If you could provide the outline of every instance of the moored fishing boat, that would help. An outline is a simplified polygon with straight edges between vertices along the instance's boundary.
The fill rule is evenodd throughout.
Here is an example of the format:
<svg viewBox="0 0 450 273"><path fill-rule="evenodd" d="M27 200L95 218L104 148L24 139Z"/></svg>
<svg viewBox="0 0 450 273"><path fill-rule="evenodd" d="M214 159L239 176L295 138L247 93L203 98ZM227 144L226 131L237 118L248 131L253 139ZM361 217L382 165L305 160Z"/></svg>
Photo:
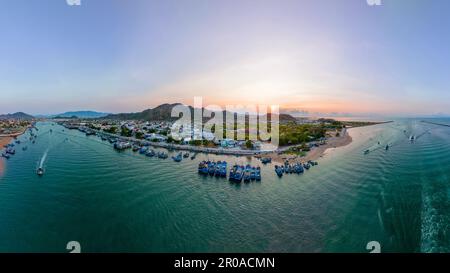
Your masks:
<svg viewBox="0 0 450 273"><path fill-rule="evenodd" d="M176 162L181 162L182 160L182 153L181 152L176 156L172 156L172 159Z"/></svg>
<svg viewBox="0 0 450 273"><path fill-rule="evenodd" d="M283 172L282 167L281 167L277 165L275 165L275 171L277 175L277 176L281 178L283 176Z"/></svg>
<svg viewBox="0 0 450 273"><path fill-rule="evenodd" d="M150 149L151 150L149 150L144 154L148 157L154 157L156 154L154 150Z"/></svg>
<svg viewBox="0 0 450 273"><path fill-rule="evenodd" d="M255 177L256 181L261 181L261 168L258 166L256 169Z"/></svg>

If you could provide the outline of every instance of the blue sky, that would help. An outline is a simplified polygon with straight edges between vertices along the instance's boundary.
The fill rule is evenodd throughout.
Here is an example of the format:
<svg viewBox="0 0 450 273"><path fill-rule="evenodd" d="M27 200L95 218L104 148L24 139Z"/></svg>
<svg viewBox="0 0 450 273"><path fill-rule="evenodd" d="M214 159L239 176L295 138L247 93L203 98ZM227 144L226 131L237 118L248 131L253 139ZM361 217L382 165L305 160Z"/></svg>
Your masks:
<svg viewBox="0 0 450 273"><path fill-rule="evenodd" d="M450 2L445 0L383 0L381 6L368 6L365 0L257 1L212 1L191 0L165 1L137 0L82 0L82 5L77 7L67 5L65 0L0 0L0 113L23 111L35 114L56 113L71 110L91 109L108 112L139 111L166 102L183 102L192 105L194 96L203 96L206 103L223 105L227 104L274 103L286 108L323 113L337 112L370 113L393 115L420 115L450 112L450 50L449 19Z"/></svg>

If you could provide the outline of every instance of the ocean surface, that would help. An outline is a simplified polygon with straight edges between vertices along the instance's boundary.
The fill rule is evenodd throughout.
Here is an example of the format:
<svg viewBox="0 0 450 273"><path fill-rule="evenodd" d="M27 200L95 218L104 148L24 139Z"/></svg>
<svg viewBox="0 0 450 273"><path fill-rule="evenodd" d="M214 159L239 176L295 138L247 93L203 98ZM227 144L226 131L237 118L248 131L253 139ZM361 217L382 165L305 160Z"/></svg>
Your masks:
<svg viewBox="0 0 450 273"><path fill-rule="evenodd" d="M90 136L49 123L40 123L36 144L27 141L29 134L21 136L22 143L16 147L17 154L4 162L4 172L0 180L0 252L68 252L65 245L70 241L79 241L83 252L368 252L365 247L369 241L379 241L382 252L450 252L450 128L428 124L412 119L403 119L391 123L348 130L354 140L350 145L329 150L316 166L302 175L285 175L281 180L274 174L274 165L262 166L262 181L236 185L223 178L203 177L197 174L197 164L201 159L227 160L230 166L236 162L261 165L259 161L245 157L220 156L199 154L195 160L185 159L180 163L147 157L131 151L121 152L114 151L110 144L94 136ZM36 168L41 161L46 171L43 177L36 176ZM450 125L450 119L432 120ZM413 143L408 139L411 135L417 136ZM385 151L385 144L391 145L390 150ZM22 146L29 148L22 152Z"/></svg>

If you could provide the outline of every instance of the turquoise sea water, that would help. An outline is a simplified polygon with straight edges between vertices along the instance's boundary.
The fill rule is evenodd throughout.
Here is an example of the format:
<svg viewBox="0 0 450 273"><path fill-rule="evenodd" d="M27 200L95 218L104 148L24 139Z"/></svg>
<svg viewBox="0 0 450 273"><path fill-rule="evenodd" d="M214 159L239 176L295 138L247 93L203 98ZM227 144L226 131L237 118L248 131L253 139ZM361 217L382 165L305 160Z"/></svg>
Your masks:
<svg viewBox="0 0 450 273"><path fill-rule="evenodd" d="M67 252L66 245L69 241L79 241L83 252L367 252L366 245L369 241L379 241L383 252L450 252L450 128L426 124L416 120L409 119L368 127L350 129L353 141L350 145L328 151L318 166L301 175L285 175L281 180L276 177L272 164L262 168L262 181L236 185L221 178L198 176L196 169L199 160L207 159L225 159L231 164L235 162L245 163L252 159L199 154L195 160L187 159L180 163L142 156L131 151L117 152L107 143L94 136L87 137L78 131L71 131L45 123L38 124L39 134L36 144L26 143L27 135L19 137L25 142L17 147L17 154L5 162L5 171L0 180L0 252ZM36 176L36 166L46 152L45 175L41 177ZM408 139L410 135L417 135L417 140L412 144ZM393 145L388 151L383 150L386 144ZM438 121L450 125L450 119ZM253 158L253 165L262 165ZM28 151L21 151L24 145L28 146ZM372 150L368 155L363 154L366 149Z"/></svg>

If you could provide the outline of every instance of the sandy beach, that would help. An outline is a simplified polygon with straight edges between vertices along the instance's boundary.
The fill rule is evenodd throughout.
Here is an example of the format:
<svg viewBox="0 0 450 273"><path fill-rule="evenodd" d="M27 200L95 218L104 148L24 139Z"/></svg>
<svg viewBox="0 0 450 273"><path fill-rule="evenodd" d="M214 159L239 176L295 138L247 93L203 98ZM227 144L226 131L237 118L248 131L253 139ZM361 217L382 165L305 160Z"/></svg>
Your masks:
<svg viewBox="0 0 450 273"><path fill-rule="evenodd" d="M11 142L13 138L14 137L0 137L0 149L3 149L4 145L5 145Z"/></svg>
<svg viewBox="0 0 450 273"><path fill-rule="evenodd" d="M317 160L322 157L328 149L330 149L345 146L351 143L352 139L347 130L338 137L331 137L327 139L326 144L315 147L310 150L306 155L302 157L295 155L272 153L260 157L268 157L272 158L272 161L279 163L283 163L287 160L292 163L300 161L309 161L309 160L313 161ZM289 148L294 146L284 147L283 150L287 150Z"/></svg>
<svg viewBox="0 0 450 273"><path fill-rule="evenodd" d="M13 138L11 137L0 137L0 150L3 150L3 146L9 143L10 143ZM2 156L0 159L0 178L3 175L5 166L4 162L4 158Z"/></svg>

